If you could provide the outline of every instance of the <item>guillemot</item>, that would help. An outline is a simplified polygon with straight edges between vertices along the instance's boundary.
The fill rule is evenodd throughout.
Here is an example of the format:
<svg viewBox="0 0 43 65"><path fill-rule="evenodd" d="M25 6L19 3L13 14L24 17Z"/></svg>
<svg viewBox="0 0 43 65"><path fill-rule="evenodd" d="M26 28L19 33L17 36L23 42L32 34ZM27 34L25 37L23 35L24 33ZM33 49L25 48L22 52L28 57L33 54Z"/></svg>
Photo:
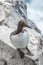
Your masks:
<svg viewBox="0 0 43 65"><path fill-rule="evenodd" d="M23 52L19 49L23 48L26 48L29 53L32 54L27 47L29 40L29 36L27 30L22 29L25 27L27 27L32 28L26 24L25 20L20 20L18 24L17 30L13 31L10 35L10 39L12 44L17 48L20 54L20 57L23 58L24 56L24 52Z"/></svg>

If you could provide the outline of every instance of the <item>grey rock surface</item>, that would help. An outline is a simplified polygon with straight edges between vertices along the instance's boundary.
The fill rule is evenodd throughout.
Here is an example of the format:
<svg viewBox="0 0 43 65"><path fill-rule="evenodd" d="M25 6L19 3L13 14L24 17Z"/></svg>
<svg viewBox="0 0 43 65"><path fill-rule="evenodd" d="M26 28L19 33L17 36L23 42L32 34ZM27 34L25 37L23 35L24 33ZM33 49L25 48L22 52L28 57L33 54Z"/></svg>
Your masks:
<svg viewBox="0 0 43 65"><path fill-rule="evenodd" d="M28 19L28 24L39 33L41 33L40 29L38 29L38 28L32 20Z"/></svg>
<svg viewBox="0 0 43 65"><path fill-rule="evenodd" d="M1 65L5 65L6 62L6 65L36 65L36 63L32 60L26 57L25 57L22 59L21 59L17 50L15 50L7 45L3 42L0 40L0 65L3 64ZM13 58L11 57L14 56Z"/></svg>
<svg viewBox="0 0 43 65"><path fill-rule="evenodd" d="M19 20L24 19L28 21L27 22L27 24L33 28L38 32L41 33L41 32L38 28L34 23L32 23L34 22L29 19L27 20L27 7L25 1L26 0L22 1L20 1L16 0L18 1L12 0L5 0L5 2L3 3L0 2L0 14L1 12L0 16L1 14L0 20L0 24L4 24L8 26L9 27L13 28L17 27Z"/></svg>

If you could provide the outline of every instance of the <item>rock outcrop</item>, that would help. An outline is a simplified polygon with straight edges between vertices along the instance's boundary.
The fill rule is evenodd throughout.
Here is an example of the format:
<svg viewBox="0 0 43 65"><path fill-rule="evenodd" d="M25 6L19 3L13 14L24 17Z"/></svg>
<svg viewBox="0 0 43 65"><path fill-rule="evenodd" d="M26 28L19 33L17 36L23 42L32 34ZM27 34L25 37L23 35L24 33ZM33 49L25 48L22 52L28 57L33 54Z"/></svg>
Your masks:
<svg viewBox="0 0 43 65"><path fill-rule="evenodd" d="M0 65L2 64L3 65L36 65L36 63L32 60L29 58L25 57L22 59L21 59L17 50L15 50L7 45L3 42L0 40ZM14 56L13 58L11 57Z"/></svg>

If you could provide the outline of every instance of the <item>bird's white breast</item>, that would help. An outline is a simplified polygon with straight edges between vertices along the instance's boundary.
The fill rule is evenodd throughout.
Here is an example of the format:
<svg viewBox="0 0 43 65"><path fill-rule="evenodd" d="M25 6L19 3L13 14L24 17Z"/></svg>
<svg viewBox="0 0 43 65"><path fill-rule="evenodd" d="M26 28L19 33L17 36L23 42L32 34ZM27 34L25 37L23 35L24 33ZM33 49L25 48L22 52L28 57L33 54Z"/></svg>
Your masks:
<svg viewBox="0 0 43 65"><path fill-rule="evenodd" d="M22 33L22 32L18 34L13 36L13 34L10 39L13 45L17 48L25 48L28 44L29 38L28 33L29 32L25 31Z"/></svg>

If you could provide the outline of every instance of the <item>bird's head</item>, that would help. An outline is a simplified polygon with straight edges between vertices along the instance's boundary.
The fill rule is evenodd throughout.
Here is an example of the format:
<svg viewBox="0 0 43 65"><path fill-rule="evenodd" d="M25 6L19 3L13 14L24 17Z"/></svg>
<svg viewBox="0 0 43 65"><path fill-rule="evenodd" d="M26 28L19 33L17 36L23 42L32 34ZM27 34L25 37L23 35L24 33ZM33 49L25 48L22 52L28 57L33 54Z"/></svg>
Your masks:
<svg viewBox="0 0 43 65"><path fill-rule="evenodd" d="M21 28L26 27L31 28L28 24L27 25L25 20L20 20L18 24L18 28L21 27Z"/></svg>
<svg viewBox="0 0 43 65"><path fill-rule="evenodd" d="M22 31L23 27L27 27L30 28L32 27L28 26L28 23L27 25L25 20L20 20L18 24L17 30L11 33L10 37L13 35L18 34Z"/></svg>

